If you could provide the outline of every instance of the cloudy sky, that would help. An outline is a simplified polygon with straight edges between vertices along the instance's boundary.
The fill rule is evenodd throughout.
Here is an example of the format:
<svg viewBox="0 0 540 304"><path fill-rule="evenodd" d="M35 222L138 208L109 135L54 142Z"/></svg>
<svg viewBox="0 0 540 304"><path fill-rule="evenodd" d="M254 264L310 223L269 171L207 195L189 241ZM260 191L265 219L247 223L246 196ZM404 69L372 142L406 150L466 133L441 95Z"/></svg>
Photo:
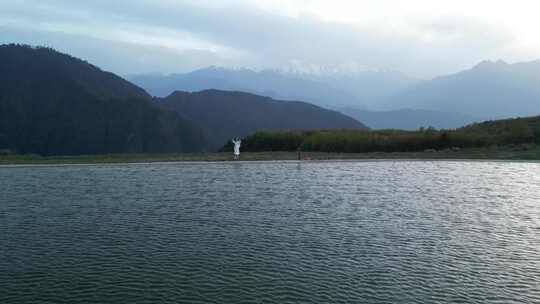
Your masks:
<svg viewBox="0 0 540 304"><path fill-rule="evenodd" d="M101 0L83 1L61 0L0 0L0 43L12 42L51 46L87 60L101 67L124 75L128 74L158 72L164 73L183 72L211 65L256 68L296 68L385 69L398 70L415 77L428 78L469 68L480 61L501 59L512 62L540 59L540 0L454 0L450 1L428 0L195 0Z"/></svg>

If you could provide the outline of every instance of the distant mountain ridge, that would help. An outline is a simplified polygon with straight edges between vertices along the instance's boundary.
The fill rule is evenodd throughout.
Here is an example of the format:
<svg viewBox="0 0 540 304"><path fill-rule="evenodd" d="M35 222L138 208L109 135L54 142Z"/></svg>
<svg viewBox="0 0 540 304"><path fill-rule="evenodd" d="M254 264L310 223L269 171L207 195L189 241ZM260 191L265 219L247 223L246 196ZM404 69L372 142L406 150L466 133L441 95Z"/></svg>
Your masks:
<svg viewBox="0 0 540 304"><path fill-rule="evenodd" d="M271 70L257 71L246 69L230 69L215 67L209 67L188 73L167 75L142 75L130 77L130 81L144 88L151 94L158 97L165 97L176 91L196 92L211 89L230 91L240 91L285 100L302 100L326 107L334 105L357 105L362 103L355 96L344 91L314 80L305 79Z"/></svg>
<svg viewBox="0 0 540 304"><path fill-rule="evenodd" d="M349 71L322 70L316 73L312 73L301 70L270 70L256 71L248 69L234 69L215 67L210 67L183 74L161 75L157 74L132 76L130 80L144 88L154 96L163 97L168 95L177 90L181 91L194 92L211 89L230 91L241 91L283 100L300 100L311 103L327 108L340 111L357 119L356 113L361 112L370 120L370 127L389 124L394 129L403 125L398 123L392 124L392 117L383 117L385 113L376 113L367 109L377 107L380 101L399 93L412 85L420 82L420 80L412 78L395 71L379 71L371 70ZM415 123L418 127L423 125L425 119ZM355 111L343 112L341 109L350 109Z"/></svg>
<svg viewBox="0 0 540 304"><path fill-rule="evenodd" d="M428 124L448 128L463 127L462 123L469 123L486 119L495 119L522 116L532 116L540 114L540 60L536 61L511 64L500 61L495 62L485 61L468 70L430 80L419 80L391 71L360 71L352 73L305 73L301 71L266 71L256 72L245 69L233 70L221 68L211 68L195 71L191 73L168 76L135 77L133 81L153 92L163 90L161 94L175 90L196 91L207 89L238 90L285 100L302 100L340 111L355 118L366 122L368 126L375 128L381 127L414 129ZM167 84L154 91L151 87L162 80ZM401 118L397 115L408 115Z"/></svg>
<svg viewBox="0 0 540 304"><path fill-rule="evenodd" d="M303 78L326 84L337 89L344 91L362 101L362 104L355 104L356 108L361 109L370 109L374 111L378 110L380 101L396 95L415 85L419 84L423 80L413 78L396 71L372 70L366 70L366 71L346 73L308 74L303 74Z"/></svg>
<svg viewBox="0 0 540 304"><path fill-rule="evenodd" d="M183 74L176 74L167 76L159 75L141 75L130 78L136 83L150 91L153 95L160 96L166 95L176 89L185 91L194 92L209 89L215 89L233 91L244 91L277 99L306 101L341 112L363 122L368 126L374 128L392 128L417 129L423 126L429 126L453 128L461 127L465 123L470 123L477 120L468 115L447 111L423 110L417 109L403 110L403 106L391 111L383 111L371 110L381 108L382 102L396 96L410 88L423 82L394 71L363 70L359 71L329 71L325 70L315 73L293 70L275 70L255 71L247 69L234 69L210 67Z"/></svg>
<svg viewBox="0 0 540 304"><path fill-rule="evenodd" d="M523 116L532 116L540 114L540 60L536 61L510 64L501 61L494 62L488 61L482 62L470 69L454 74L436 78L414 86L402 93L386 101L386 108L404 107L437 111L457 112L490 119Z"/></svg>
<svg viewBox="0 0 540 304"><path fill-rule="evenodd" d="M304 130L327 129L366 129L365 125L353 119L338 112L325 109L305 102L287 101L280 101L269 98L248 93L214 90L207 90L194 93L177 91L165 98L156 98L156 102L163 108L174 111L183 117L207 130L211 141L211 147L215 149L221 148L230 138L237 136L246 136L261 130Z"/></svg>
<svg viewBox="0 0 540 304"><path fill-rule="evenodd" d="M232 69L212 66L187 73L166 75L153 74L132 76L129 79L155 96L162 97L166 96L177 90L193 92L209 89L215 89L233 91L242 91L284 100L302 100L333 109L346 106L364 109L376 105L379 100L393 95L421 81L394 71L376 71L370 70L353 72L313 73L302 72L293 70L268 70L256 71L248 69Z"/></svg>

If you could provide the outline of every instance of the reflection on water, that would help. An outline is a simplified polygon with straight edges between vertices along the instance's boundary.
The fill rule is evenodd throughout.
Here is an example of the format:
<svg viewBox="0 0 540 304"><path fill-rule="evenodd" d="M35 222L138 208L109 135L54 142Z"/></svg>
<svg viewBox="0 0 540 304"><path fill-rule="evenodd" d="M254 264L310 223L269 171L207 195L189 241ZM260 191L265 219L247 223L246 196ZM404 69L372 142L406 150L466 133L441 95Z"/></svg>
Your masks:
<svg viewBox="0 0 540 304"><path fill-rule="evenodd" d="M0 303L251 303L256 302L279 303L540 303L540 165L527 163L478 162L338 162L334 163L301 163L169 164L0 168Z"/></svg>

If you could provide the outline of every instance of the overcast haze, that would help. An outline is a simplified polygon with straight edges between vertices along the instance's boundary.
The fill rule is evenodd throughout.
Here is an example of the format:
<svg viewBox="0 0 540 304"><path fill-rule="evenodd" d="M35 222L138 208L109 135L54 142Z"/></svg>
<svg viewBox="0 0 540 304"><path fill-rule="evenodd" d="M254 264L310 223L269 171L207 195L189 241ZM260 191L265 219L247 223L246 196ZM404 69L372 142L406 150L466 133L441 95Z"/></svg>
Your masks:
<svg viewBox="0 0 540 304"><path fill-rule="evenodd" d="M540 58L540 20L537 16L540 9L538 1L469 1L391 0L364 1L280 0L182 1L169 0L17 1L0 0L0 43L10 42L49 46L87 60L103 68L120 74L184 72L211 65L231 67L266 68L296 68L337 67L348 70L363 69L385 69L398 70L415 77L427 78L468 68L480 61L502 59L509 62L534 60Z"/></svg>

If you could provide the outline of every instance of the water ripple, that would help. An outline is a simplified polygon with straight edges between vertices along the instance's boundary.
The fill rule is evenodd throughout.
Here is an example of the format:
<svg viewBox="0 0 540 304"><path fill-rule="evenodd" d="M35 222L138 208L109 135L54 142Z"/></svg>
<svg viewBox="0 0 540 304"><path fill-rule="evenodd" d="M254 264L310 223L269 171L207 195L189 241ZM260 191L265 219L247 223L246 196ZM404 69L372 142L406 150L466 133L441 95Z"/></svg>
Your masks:
<svg viewBox="0 0 540 304"><path fill-rule="evenodd" d="M540 303L540 164L527 163L481 162L421 162L389 161L385 162L331 163L167 164L0 168L0 303L399 303Z"/></svg>

